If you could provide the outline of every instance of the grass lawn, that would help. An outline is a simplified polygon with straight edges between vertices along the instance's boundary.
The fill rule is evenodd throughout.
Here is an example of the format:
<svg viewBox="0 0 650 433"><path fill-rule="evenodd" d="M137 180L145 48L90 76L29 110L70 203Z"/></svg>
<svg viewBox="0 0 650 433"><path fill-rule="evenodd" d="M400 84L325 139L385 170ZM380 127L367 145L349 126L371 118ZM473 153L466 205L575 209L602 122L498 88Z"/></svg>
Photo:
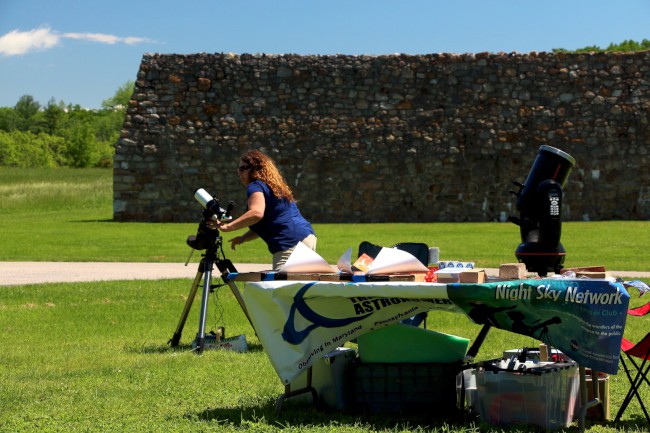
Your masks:
<svg viewBox="0 0 650 433"><path fill-rule="evenodd" d="M48 284L0 287L0 432L267 432L284 431L329 432L416 432L537 431L531 428L495 428L473 419L434 419L322 411L289 399L280 415L275 413L275 400L284 390L255 334L228 289L218 289L209 306L208 330L224 325L228 336L245 334L250 347L246 353L208 351L197 357L190 348L198 326L198 298L190 314L179 349L171 349L166 343L172 337L192 282L188 280ZM111 175L106 170L17 170L0 168L0 230L0 260L184 261L188 252L184 238L195 231L196 224L111 223ZM440 247L443 258L473 260L486 267L512 261L519 230L512 224L428 224L318 225L320 253L332 264L345 249L365 239L386 245L417 239ZM564 223L563 242L569 254L567 266L603 264L612 269L650 270L644 248L648 245L648 222L606 222L602 223ZM435 311L429 314L429 328L474 339L480 329L461 314ZM504 349L538 345L534 339L492 329L479 354L479 360L499 357ZM620 424L608 422L588 425L588 432L649 431L638 404L634 401ZM262 245L251 245L228 256L235 262L265 262L269 257ZM612 419L620 405L627 386L623 373L609 377ZM647 318L629 318L626 332L629 339L638 340L648 331ZM633 307L648 301L632 292ZM642 398L650 402L650 392L647 387Z"/></svg>
<svg viewBox="0 0 650 433"><path fill-rule="evenodd" d="M0 432L219 432L223 431L398 432L438 431L442 432L499 431L474 420L437 420L378 415L348 414L316 410L308 404L288 400L279 415L275 413L275 400L284 390L258 340L228 288L219 289L212 298L208 313L208 330L223 324L229 336L245 334L249 345L247 353L207 350L200 356L193 353L190 345L198 327L198 298L186 324L180 346L172 350L166 343L173 335L190 286L189 280L168 280L34 285L0 288ZM458 313L433 311L428 318L429 328L474 339L480 328ZM479 353L479 360L499 357L504 348L531 347L538 343L530 338L492 329ZM589 432L641 431L642 414L635 401L621 424L590 424ZM620 405L626 388L626 381L622 373L609 378L612 418ZM636 336L648 331L642 319L630 324L630 333ZM530 429L507 428L502 431L535 431ZM633 297L633 303L645 302L645 298ZM643 398L650 402L647 388Z"/></svg>
<svg viewBox="0 0 650 433"><path fill-rule="evenodd" d="M197 223L118 223L112 221L112 171L104 169L16 169L0 167L0 234L0 261L67 261L184 262L189 252L184 240L196 231L201 209L197 202ZM444 223L427 222L407 224L314 224L318 237L318 253L333 265L350 246L355 253L360 242L366 240L379 245L390 246L400 242L422 242L439 247L441 260L474 261L477 267L497 267L501 264L516 262L514 252L520 241L519 228L512 223ZM564 222L562 229L562 242L567 252L565 267L604 265L611 270L650 271L650 256L646 251L650 241L650 221L607 221L603 222ZM227 240L236 235L228 233L223 235L227 257L235 263L270 263L270 255L262 241L250 242L231 252Z"/></svg>

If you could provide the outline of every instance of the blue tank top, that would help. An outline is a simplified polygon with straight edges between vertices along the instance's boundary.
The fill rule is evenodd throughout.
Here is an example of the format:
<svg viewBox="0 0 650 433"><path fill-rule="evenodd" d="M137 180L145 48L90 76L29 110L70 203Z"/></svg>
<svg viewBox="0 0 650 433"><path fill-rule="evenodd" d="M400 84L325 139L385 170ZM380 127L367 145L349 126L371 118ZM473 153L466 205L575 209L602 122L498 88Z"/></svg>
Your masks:
<svg viewBox="0 0 650 433"><path fill-rule="evenodd" d="M247 199L255 192L262 192L265 200L265 210L263 218L249 228L266 242L269 250L272 254L295 246L309 235L315 233L311 225L301 214L295 202L290 202L285 199L279 199L274 195L269 186L260 180L256 180L247 185Z"/></svg>

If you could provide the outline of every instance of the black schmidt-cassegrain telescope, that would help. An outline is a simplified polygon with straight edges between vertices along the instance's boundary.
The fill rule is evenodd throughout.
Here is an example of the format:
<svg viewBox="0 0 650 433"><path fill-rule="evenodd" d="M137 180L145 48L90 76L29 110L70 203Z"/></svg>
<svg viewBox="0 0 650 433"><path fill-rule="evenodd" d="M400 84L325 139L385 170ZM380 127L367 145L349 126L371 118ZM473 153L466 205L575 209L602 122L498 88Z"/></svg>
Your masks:
<svg viewBox="0 0 650 433"><path fill-rule="evenodd" d="M520 214L519 218L510 216L510 221L520 226L521 242L515 252L518 261L525 264L528 271L536 272L541 276L546 276L548 271L559 273L563 265L566 253L564 248L560 242L562 218L563 188L572 167L575 163L575 159L564 151L543 144L539 149L536 158L524 184L513 182L516 186L520 187L519 191L510 191L517 196L516 207Z"/></svg>

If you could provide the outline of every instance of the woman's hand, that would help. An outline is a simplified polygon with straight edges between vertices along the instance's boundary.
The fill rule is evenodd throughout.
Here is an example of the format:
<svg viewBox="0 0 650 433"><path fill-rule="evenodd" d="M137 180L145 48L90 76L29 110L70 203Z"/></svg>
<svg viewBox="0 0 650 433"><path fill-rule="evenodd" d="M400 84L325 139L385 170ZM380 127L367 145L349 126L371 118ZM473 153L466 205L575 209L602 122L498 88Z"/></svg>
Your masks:
<svg viewBox="0 0 650 433"><path fill-rule="evenodd" d="M221 221L221 220L208 222L208 227L216 228L224 232L229 232L238 230L252 225L258 222L263 218L265 209L265 200L263 194L260 192L254 192L248 200L248 210L240 217L234 220Z"/></svg>
<svg viewBox="0 0 650 433"><path fill-rule="evenodd" d="M212 230L221 229L221 227L223 224L223 222L215 219L216 220L207 220L206 219L205 224L207 228Z"/></svg>
<svg viewBox="0 0 650 433"><path fill-rule="evenodd" d="M236 250L236 246L241 244L245 242L246 238L242 235L243 236L238 236L234 238L230 239L231 247L232 250Z"/></svg>
<svg viewBox="0 0 650 433"><path fill-rule="evenodd" d="M232 228L232 225L227 222L222 221L218 221L217 223L216 221L216 225L219 230L223 232L229 232L237 229Z"/></svg>

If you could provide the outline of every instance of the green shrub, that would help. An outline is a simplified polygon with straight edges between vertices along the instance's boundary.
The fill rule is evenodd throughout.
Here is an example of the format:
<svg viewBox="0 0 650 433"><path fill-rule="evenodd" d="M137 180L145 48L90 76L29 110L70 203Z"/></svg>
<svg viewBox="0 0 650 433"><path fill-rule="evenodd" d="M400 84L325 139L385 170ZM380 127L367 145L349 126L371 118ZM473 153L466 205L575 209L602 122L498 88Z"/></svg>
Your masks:
<svg viewBox="0 0 650 433"><path fill-rule="evenodd" d="M82 124L77 128L73 129L66 143L66 148L65 153L68 163L71 167L80 168L89 167L92 165L93 157L93 153L95 145L95 138L92 130L90 126L86 124Z"/></svg>
<svg viewBox="0 0 650 433"><path fill-rule="evenodd" d="M63 144L63 138L42 133L34 134L29 132L13 131L10 132L0 131L0 165L23 168L38 167L56 167L61 161L58 153Z"/></svg>

